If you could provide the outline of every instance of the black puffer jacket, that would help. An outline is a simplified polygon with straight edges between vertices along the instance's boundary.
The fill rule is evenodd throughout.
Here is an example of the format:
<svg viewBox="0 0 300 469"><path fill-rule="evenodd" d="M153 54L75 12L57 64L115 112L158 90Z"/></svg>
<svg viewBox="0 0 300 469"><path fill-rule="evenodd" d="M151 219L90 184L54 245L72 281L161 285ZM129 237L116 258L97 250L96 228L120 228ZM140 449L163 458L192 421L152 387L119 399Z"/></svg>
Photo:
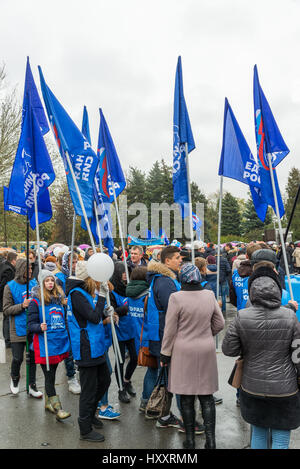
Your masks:
<svg viewBox="0 0 300 469"><path fill-rule="evenodd" d="M290 309L281 306L281 290L280 283L274 271L268 268L263 268L257 270L249 279L249 292L252 305L248 308L239 311L236 317L229 326L222 345L222 350L225 355L233 357L243 355L244 361L242 384L242 388L246 391L257 395L282 397L297 393L298 389L297 379L300 374L300 353L295 352L293 341L300 338L300 324L294 312ZM292 355L298 357L298 364L292 362Z"/></svg>

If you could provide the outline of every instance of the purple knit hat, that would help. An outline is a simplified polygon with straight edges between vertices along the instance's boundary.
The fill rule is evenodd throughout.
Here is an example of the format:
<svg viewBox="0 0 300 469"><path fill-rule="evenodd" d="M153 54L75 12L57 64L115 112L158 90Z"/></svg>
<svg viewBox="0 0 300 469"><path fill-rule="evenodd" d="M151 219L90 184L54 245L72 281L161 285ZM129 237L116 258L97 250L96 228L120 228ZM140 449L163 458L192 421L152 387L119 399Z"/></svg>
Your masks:
<svg viewBox="0 0 300 469"><path fill-rule="evenodd" d="M199 270L197 267L190 263L185 263L182 267L180 273L180 279L181 283L186 284L197 284L201 283L202 278Z"/></svg>

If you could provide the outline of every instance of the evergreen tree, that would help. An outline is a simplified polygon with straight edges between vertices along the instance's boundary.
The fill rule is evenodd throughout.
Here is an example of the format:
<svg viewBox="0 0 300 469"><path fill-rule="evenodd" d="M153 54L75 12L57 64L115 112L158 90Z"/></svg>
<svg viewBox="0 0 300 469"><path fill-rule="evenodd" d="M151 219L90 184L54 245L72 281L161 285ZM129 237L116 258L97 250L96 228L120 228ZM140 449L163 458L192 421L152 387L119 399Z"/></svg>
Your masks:
<svg viewBox="0 0 300 469"><path fill-rule="evenodd" d="M228 192L226 192L223 198L222 205L222 221L221 234L227 236L225 235L241 236L241 217L240 213L238 200Z"/></svg>
<svg viewBox="0 0 300 469"><path fill-rule="evenodd" d="M286 210L286 215L287 219L289 219L293 206L294 202L300 183L300 170L294 167L290 171L286 188L287 198L285 206ZM300 199L298 202L294 214L292 223L290 229L293 233L293 239L296 240L300 239Z"/></svg>
<svg viewBox="0 0 300 469"><path fill-rule="evenodd" d="M245 234L250 233L256 230L264 230L265 226L272 223L271 208L269 208L266 215L265 222L262 222L258 217L255 210L252 198L250 192L247 193L249 197L245 204L245 208L243 214L242 229L242 233Z"/></svg>

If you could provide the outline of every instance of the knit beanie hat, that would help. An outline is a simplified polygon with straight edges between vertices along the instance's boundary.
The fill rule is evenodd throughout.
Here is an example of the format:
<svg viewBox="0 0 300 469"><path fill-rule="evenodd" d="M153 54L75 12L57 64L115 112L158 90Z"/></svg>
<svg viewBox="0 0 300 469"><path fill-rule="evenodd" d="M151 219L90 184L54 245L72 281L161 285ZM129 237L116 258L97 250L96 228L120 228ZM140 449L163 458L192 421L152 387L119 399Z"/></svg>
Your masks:
<svg viewBox="0 0 300 469"><path fill-rule="evenodd" d="M44 282L44 280L48 277L53 277L54 281L55 279L55 275L50 270L46 269L42 269L39 274L38 279L39 279L39 283Z"/></svg>
<svg viewBox="0 0 300 469"><path fill-rule="evenodd" d="M197 284L201 283L202 278L199 270L197 267L190 263L185 263L182 267L180 273L180 279L181 283L186 284Z"/></svg>
<svg viewBox="0 0 300 469"><path fill-rule="evenodd" d="M84 281L85 280L89 277L89 275L87 269L87 261L78 261L76 265L75 272L75 274L76 278L77 278Z"/></svg>
<svg viewBox="0 0 300 469"><path fill-rule="evenodd" d="M45 268L48 270L53 271L56 269L56 264L53 262L47 261L45 264Z"/></svg>
<svg viewBox="0 0 300 469"><path fill-rule="evenodd" d="M260 249L252 253L251 260L251 264L253 265L259 262L263 261L267 261L272 262L276 267L277 261L276 253L273 250L269 249Z"/></svg>
<svg viewBox="0 0 300 469"><path fill-rule="evenodd" d="M212 265L216 264L216 257L212 255L209 255L207 258L207 263Z"/></svg>

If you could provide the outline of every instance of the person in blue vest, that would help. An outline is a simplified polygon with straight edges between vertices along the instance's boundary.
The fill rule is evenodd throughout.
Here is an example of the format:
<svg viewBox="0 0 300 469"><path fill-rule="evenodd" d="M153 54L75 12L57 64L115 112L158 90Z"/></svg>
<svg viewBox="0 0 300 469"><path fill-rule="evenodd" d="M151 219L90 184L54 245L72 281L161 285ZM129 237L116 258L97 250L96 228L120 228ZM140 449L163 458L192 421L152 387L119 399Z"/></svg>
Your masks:
<svg viewBox="0 0 300 469"><path fill-rule="evenodd" d="M78 259L78 255L74 250L73 254L72 267L70 270L71 255L71 251L69 249L62 257L62 264L60 268L61 270L55 274L56 281L59 286L63 289L64 293L66 292L66 281L70 275L74 275L76 266ZM80 394L81 388L76 377L76 370L74 364L74 358L72 352L71 345L69 351L69 356L64 361L68 381L68 385L69 391L75 394Z"/></svg>
<svg viewBox="0 0 300 469"><path fill-rule="evenodd" d="M56 372L58 364L67 357L70 344L65 322L65 314L64 305L66 301L63 291L56 283L54 274L50 271L43 269L39 275L39 283L43 283L43 291L45 310L45 323L43 317L40 286L33 288L32 293L33 297L28 308L28 330L33 334L33 346L35 357L35 363L41 365L45 380L45 409L55 414L58 421L69 418L71 414L62 409L60 399L56 392L55 385ZM44 334L46 330L48 350L49 370L47 370Z"/></svg>
<svg viewBox="0 0 300 469"><path fill-rule="evenodd" d="M93 427L97 429L103 428L103 423L96 415L97 405L109 387L111 379L105 356L105 340L104 329L102 320L105 306L105 300L106 291L101 284L99 295L96 294L97 286L95 281L89 277L87 270L87 261L79 261L76 266L75 273L75 277L68 278L66 282L66 293L68 298L67 311L67 316L72 349L75 360L79 370L81 387L81 392L79 402L79 413L78 422L80 430L80 439L93 442L101 442L105 439L103 435L93 429Z"/></svg>
<svg viewBox="0 0 300 469"><path fill-rule="evenodd" d="M151 354L157 358L158 368L154 369L149 368L146 383L144 383L144 401L148 400L154 388L157 377L158 370L160 369L160 354L165 324L165 318L168 306L169 298L171 294L180 290L181 286L178 280L178 275L182 261L179 248L171 245L164 248L161 252L161 263L152 261L148 264L147 281L150 285L147 308L149 350ZM173 427L181 429L183 426L181 422L170 410L172 401L172 394L169 394L169 404L165 414L158 419L156 424L158 428L164 428ZM180 410L180 403L177 399L177 405Z"/></svg>
<svg viewBox="0 0 300 469"><path fill-rule="evenodd" d="M137 356L141 345L147 347L149 346L148 335L148 329L147 316L144 312L148 297L149 289L149 285L146 280L147 272L147 267L139 266L133 270L130 276L130 281L126 288L126 293L128 300L129 315L131 316L134 326L135 337L134 337L136 350ZM145 413L145 408L148 400L147 389L146 391L147 381L147 373L151 373L148 368L144 378L143 387L143 391L139 410ZM142 342L140 342L142 328L143 326ZM156 369L152 371L156 374Z"/></svg>
<svg viewBox="0 0 300 469"><path fill-rule="evenodd" d="M17 260L16 265L15 278L6 284L4 289L3 298L3 311L4 315L9 317L10 321L10 333L12 353L11 374L11 378L10 387L12 394L17 395L19 391L20 371L24 356L24 351L26 347L26 343L27 329L26 325L27 321L27 309L30 302L30 298L27 299L27 279L28 277L29 298L32 288L37 285L36 279L31 279L32 270L30 263L28 273L27 272L27 263L26 259L22 258ZM33 350L29 350L30 361L29 370L29 395L38 398L42 398L43 393L39 391L36 386L36 367Z"/></svg>
<svg viewBox="0 0 300 469"><path fill-rule="evenodd" d="M120 401L124 403L130 403L130 396L134 397L136 396L136 392L131 382L131 378L137 366L137 356L134 337L135 337L134 325L131 317L128 313L128 300L126 296L126 287L127 281L126 276L125 267L123 262L119 261L115 263L115 267L113 275L110 281L114 288L110 293L110 297L111 305L114 309L115 313L119 316L119 322L116 328L116 332L123 363L120 366L121 379L122 381L120 384L117 369L115 366L115 372L119 389L118 396ZM124 365L126 349L128 350L129 357L124 376Z"/></svg>

